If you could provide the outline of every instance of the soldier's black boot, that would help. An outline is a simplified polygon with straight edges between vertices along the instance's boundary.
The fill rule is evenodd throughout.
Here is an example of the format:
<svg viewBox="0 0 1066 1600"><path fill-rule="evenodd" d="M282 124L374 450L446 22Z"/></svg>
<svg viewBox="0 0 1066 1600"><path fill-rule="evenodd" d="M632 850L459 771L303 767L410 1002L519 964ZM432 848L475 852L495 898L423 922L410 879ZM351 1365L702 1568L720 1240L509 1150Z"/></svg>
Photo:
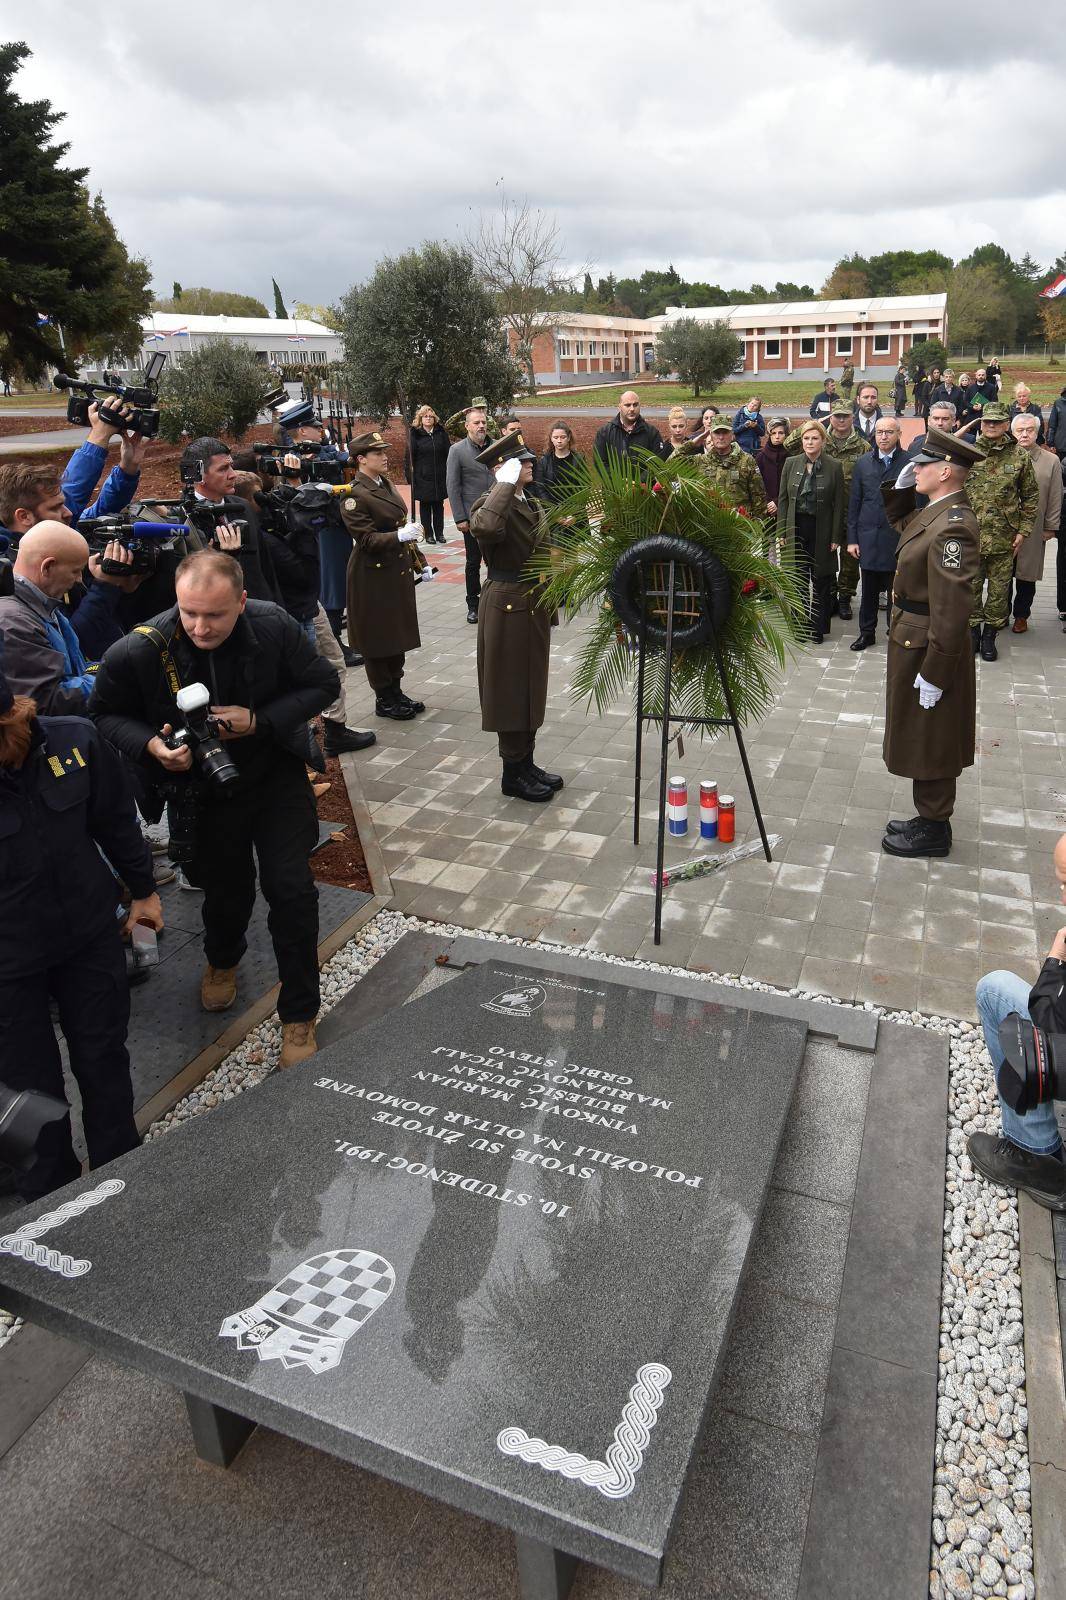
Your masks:
<svg viewBox="0 0 1066 1600"><path fill-rule="evenodd" d="M561 775L548 772L538 766L530 755L526 763L526 770L535 778L554 792L561 790L564 786L564 780Z"/></svg>
<svg viewBox="0 0 1066 1600"><path fill-rule="evenodd" d="M973 625L970 630L971 634L973 653L975 656L979 653L981 646L982 629L981 625Z"/></svg>
<svg viewBox="0 0 1066 1600"><path fill-rule="evenodd" d="M323 717L323 727L324 733L323 744L324 752L327 757L335 757L345 752L353 752L372 746L376 741L376 734L372 731L365 732L352 729L340 721Z"/></svg>
<svg viewBox="0 0 1066 1600"><path fill-rule="evenodd" d="M412 720L416 714L413 704L401 699L398 689L391 685L377 693L375 707L376 715L394 720Z"/></svg>
<svg viewBox="0 0 1066 1600"><path fill-rule="evenodd" d="M844 595L840 595L838 601L838 615L842 621L850 621L852 618L852 612L851 597Z"/></svg>
<svg viewBox="0 0 1066 1600"><path fill-rule="evenodd" d="M413 708L414 712L417 714L424 712L426 708L424 703L419 701L414 700L407 696L401 689L397 688L397 693L399 702Z"/></svg>
<svg viewBox="0 0 1066 1600"><path fill-rule="evenodd" d="M996 628L986 623L981 633L980 646L980 655L982 660L986 662L995 662L998 658L998 650L996 644Z"/></svg>
<svg viewBox="0 0 1066 1600"><path fill-rule="evenodd" d="M981 1175L994 1184L1023 1191L1039 1204L1052 1211L1066 1211L1066 1168L1056 1156L1035 1154L1017 1145L1003 1135L975 1133L967 1139L967 1151L972 1164Z"/></svg>
<svg viewBox="0 0 1066 1600"><path fill-rule="evenodd" d="M501 788L503 795L534 802L543 802L551 799L554 792L548 785L541 782L528 768L527 760L515 762L504 761Z"/></svg>
<svg viewBox="0 0 1066 1600"><path fill-rule="evenodd" d="M890 836L902 834L922 822L920 817L916 816L913 818L905 820L894 819L889 821L886 828L886 834ZM952 833L950 821L946 821L944 825L947 831L947 837L950 844L952 837Z"/></svg>
<svg viewBox="0 0 1066 1600"><path fill-rule="evenodd" d="M949 854L951 847L950 825L946 822L919 817L904 824L902 831L894 833L886 832L882 840L882 848L886 853L899 857L944 857Z"/></svg>

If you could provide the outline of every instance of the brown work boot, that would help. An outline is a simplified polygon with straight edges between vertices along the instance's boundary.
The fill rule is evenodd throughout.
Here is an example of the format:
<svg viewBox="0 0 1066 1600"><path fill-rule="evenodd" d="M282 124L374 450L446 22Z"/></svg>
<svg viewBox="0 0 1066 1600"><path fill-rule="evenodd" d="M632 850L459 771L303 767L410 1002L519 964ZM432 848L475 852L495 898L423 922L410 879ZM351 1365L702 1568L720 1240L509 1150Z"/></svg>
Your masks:
<svg viewBox="0 0 1066 1600"><path fill-rule="evenodd" d="M287 1068L300 1063L317 1053L316 1030L316 1018L308 1021L284 1023L282 1029L283 1042L279 1060L279 1068Z"/></svg>
<svg viewBox="0 0 1066 1600"><path fill-rule="evenodd" d="M237 996L236 967L226 969L213 967L209 964L204 973L201 983L201 1002L204 1009L209 1012L218 1012L229 1008L234 1002Z"/></svg>
<svg viewBox="0 0 1066 1600"><path fill-rule="evenodd" d="M1012 627L1012 632L1016 634L1023 634L1028 631L1028 624L1027 619L1020 617L1016 617L1013 622Z"/></svg>

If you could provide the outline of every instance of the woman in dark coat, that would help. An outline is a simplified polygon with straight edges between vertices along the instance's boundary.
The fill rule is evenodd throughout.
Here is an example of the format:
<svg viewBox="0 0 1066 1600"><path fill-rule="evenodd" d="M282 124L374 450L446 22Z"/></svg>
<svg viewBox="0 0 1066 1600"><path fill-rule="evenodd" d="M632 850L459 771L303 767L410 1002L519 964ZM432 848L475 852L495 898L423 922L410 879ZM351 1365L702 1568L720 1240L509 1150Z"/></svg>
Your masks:
<svg viewBox="0 0 1066 1600"><path fill-rule="evenodd" d="M417 504L426 543L444 543L444 503L446 496L446 464L450 443L448 435L432 407L425 405L416 410L409 436L406 465L408 480L411 485L412 499Z"/></svg>
<svg viewBox="0 0 1066 1600"><path fill-rule="evenodd" d="M755 457L765 489L767 500L767 510L770 515L776 515L781 473L786 459L784 441L789 430L788 419L776 417L769 420L766 441Z"/></svg>
<svg viewBox="0 0 1066 1600"><path fill-rule="evenodd" d="M829 610L833 578L837 565L837 550L843 539L845 512L843 474L839 461L825 452L826 432L820 422L813 420L803 426L800 441L802 453L788 459L781 474L777 507L778 542L789 541L801 586L807 596L810 636L819 644L829 629Z"/></svg>
<svg viewBox="0 0 1066 1600"><path fill-rule="evenodd" d="M530 492L542 505L546 513L550 513L556 503L570 494L575 486L574 468L583 464L583 458L574 448L574 435L569 425L561 420L553 423L550 430L548 447L536 463Z"/></svg>
<svg viewBox="0 0 1066 1600"><path fill-rule="evenodd" d="M388 453L381 433L367 433L353 440L348 450L357 469L342 507L342 518L353 544L347 579L348 643L363 655L367 678L375 693L377 715L397 720L409 720L426 707L401 692L406 652L421 647L415 595L416 572L420 564L416 532L407 522L407 508L386 475Z"/></svg>

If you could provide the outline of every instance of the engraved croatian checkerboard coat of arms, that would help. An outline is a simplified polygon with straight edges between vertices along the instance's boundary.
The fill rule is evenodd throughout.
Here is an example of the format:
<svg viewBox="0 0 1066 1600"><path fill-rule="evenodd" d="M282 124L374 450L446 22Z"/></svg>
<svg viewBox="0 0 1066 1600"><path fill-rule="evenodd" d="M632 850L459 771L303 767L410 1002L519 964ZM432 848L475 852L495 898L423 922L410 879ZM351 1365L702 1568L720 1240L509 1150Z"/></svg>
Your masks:
<svg viewBox="0 0 1066 1600"><path fill-rule="evenodd" d="M342 1249L320 1253L301 1263L251 1306L224 1319L218 1337L235 1339L240 1350L255 1350L261 1361L280 1360L285 1369L302 1365L319 1374L338 1365L347 1342L392 1293L397 1276L389 1261L370 1251Z"/></svg>

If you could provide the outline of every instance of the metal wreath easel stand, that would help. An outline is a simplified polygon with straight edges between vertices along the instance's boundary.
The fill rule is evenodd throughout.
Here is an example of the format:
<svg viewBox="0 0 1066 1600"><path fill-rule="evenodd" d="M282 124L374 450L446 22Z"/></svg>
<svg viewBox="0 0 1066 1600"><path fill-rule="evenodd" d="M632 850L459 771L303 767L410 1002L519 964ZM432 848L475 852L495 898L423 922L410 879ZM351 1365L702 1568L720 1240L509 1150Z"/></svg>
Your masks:
<svg viewBox="0 0 1066 1600"><path fill-rule="evenodd" d="M695 726L731 728L735 736L766 859L773 860L743 737L721 652L716 629L711 625L710 638L718 674L729 715L719 718L676 716L671 713L675 610L677 595L677 560L655 562L654 566L667 569L665 589L647 591L644 566L640 568L640 623L638 639L633 843L639 845L643 723L661 720L644 707L645 670L647 646L648 601L666 594L665 642L663 646L665 661L661 730L654 924L654 944L661 944L662 902L666 820L668 762L671 726L677 724ZM680 563L694 577L697 586L688 595L710 614L710 605L702 575Z"/></svg>

